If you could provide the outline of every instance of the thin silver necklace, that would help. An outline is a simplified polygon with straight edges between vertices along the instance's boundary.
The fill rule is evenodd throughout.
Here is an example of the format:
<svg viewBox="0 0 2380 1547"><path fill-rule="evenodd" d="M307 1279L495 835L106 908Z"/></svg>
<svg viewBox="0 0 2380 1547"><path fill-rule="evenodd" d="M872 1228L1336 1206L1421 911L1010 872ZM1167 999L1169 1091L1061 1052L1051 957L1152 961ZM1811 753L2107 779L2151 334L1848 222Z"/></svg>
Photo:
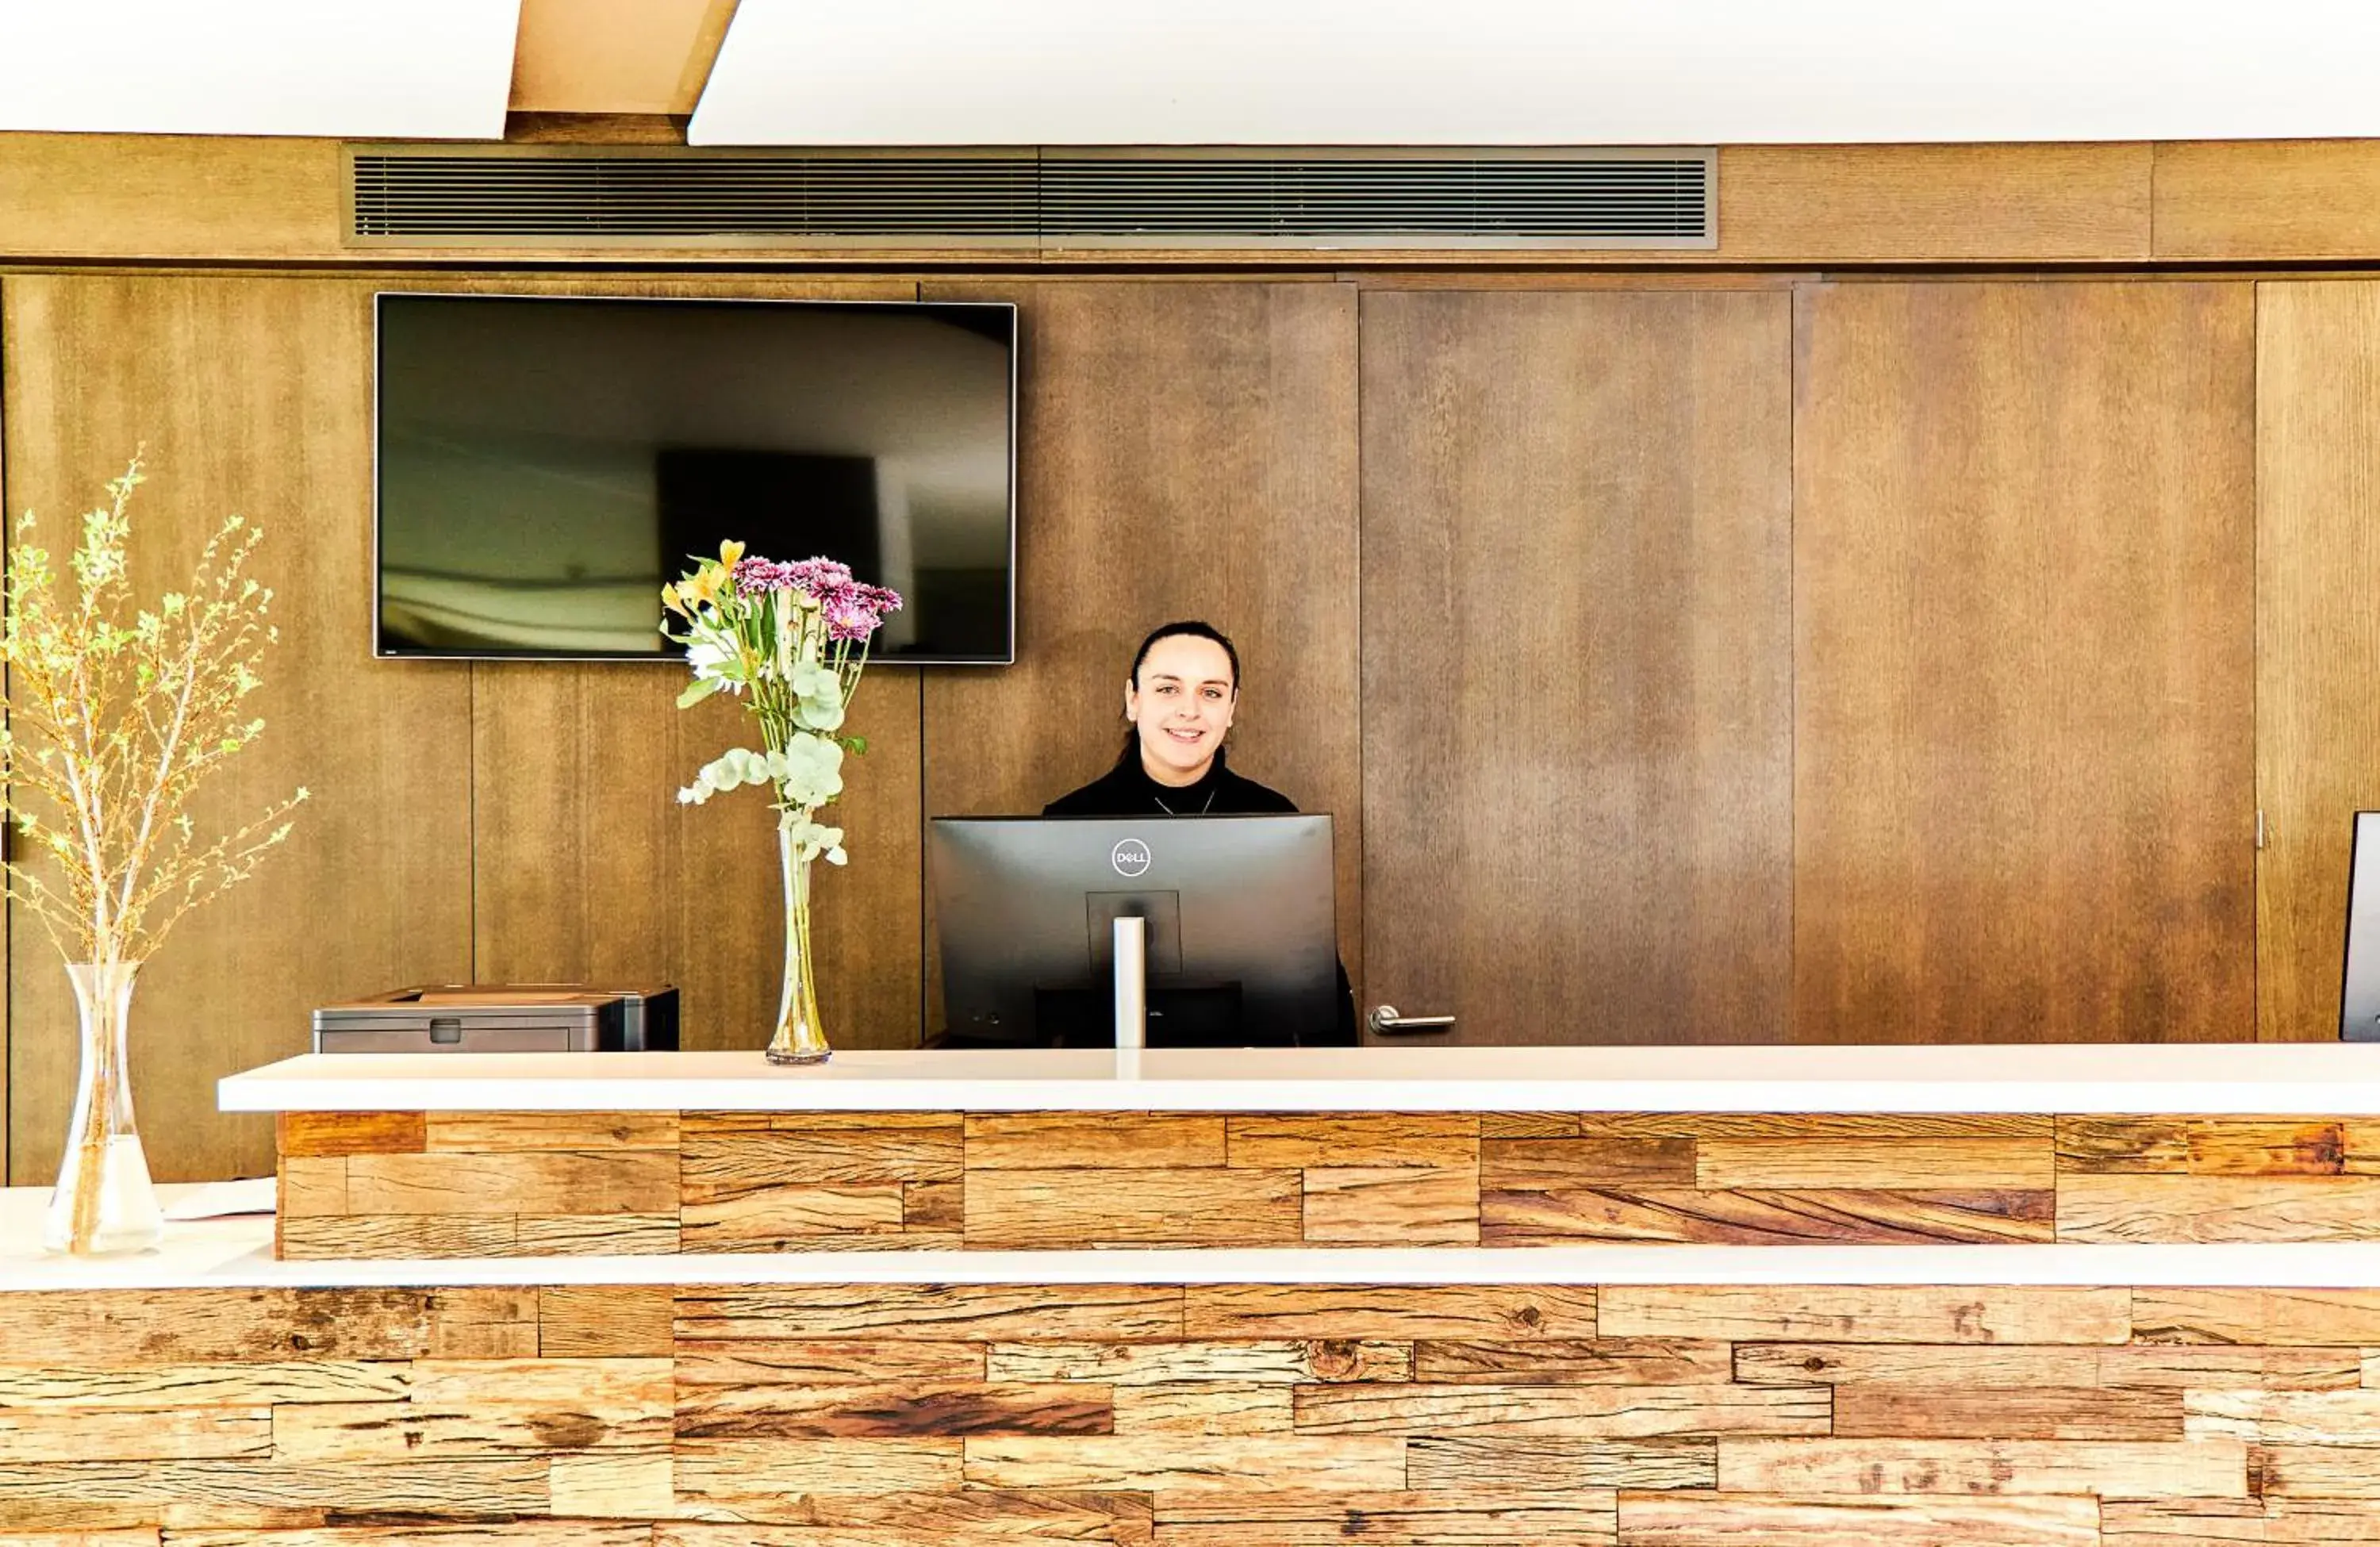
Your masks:
<svg viewBox="0 0 2380 1547"><path fill-rule="evenodd" d="M1178 812L1165 803L1160 794L1153 797L1160 809L1168 814L1177 815L1184 814L1206 814L1211 806L1220 785L1210 788L1205 801L1196 812Z"/></svg>

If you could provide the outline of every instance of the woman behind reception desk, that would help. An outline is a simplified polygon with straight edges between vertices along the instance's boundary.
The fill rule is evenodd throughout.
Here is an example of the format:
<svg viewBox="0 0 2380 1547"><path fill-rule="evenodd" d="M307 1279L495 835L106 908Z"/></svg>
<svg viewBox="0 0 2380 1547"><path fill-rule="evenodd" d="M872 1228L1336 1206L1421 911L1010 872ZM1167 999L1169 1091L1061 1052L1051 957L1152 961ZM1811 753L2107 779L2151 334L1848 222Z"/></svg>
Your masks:
<svg viewBox="0 0 2380 1547"><path fill-rule="evenodd" d="M1105 775L1047 804L1044 816L1185 816L1293 813L1299 809L1282 794L1229 769L1224 747L1240 693L1240 661L1235 648L1226 635L1202 620L1163 624L1142 640L1124 684L1125 735L1118 761ZM1358 1042L1352 991L1342 962L1338 973L1339 1014L1338 1041L1350 1046Z"/></svg>

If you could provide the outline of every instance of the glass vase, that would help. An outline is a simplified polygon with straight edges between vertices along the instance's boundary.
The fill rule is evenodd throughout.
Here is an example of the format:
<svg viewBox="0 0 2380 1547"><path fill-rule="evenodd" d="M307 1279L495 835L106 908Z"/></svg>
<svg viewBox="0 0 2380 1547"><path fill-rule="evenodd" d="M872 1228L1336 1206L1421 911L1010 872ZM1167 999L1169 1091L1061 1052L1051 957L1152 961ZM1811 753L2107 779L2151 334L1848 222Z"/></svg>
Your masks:
<svg viewBox="0 0 2380 1547"><path fill-rule="evenodd" d="M47 1250L79 1257L136 1252L155 1248L163 1234L163 1222L135 1123L127 1048L128 1012L140 962L114 961L67 965L79 1008L80 1060L78 1082L62 1163L46 1218L43 1243Z"/></svg>
<svg viewBox="0 0 2380 1547"><path fill-rule="evenodd" d="M825 1062L832 1052L822 1029L815 990L810 930L810 870L813 860L799 858L792 834L780 825L779 842L784 896L784 932L783 981L774 1030L765 1054L770 1064L805 1065Z"/></svg>

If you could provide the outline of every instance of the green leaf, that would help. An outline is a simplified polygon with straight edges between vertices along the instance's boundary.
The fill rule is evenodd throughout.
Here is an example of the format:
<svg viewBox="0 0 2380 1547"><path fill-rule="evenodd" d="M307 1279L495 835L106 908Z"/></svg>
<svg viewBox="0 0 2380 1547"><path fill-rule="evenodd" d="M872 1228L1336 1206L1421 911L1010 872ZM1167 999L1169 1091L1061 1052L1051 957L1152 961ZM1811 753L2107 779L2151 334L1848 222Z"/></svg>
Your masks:
<svg viewBox="0 0 2380 1547"><path fill-rule="evenodd" d="M724 686L723 679L717 677L698 678L677 697L676 706L681 709L688 708L712 695Z"/></svg>

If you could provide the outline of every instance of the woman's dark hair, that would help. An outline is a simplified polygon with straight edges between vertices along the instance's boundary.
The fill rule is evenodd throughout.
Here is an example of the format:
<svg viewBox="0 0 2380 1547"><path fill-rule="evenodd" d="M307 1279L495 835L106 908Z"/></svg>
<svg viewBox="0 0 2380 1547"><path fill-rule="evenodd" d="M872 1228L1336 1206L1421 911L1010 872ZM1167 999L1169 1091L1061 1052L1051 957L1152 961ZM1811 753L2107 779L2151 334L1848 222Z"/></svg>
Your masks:
<svg viewBox="0 0 2380 1547"><path fill-rule="evenodd" d="M1127 680L1136 688L1140 671L1155 644L1170 638L1187 637L1206 640L1220 645L1227 656L1233 692L1237 692L1241 669L1236 648L1229 638L1211 625L1201 620L1181 620L1160 626L1145 637L1135 656ZM1132 725L1126 725L1119 762L1132 758L1137 749L1137 730Z"/></svg>

